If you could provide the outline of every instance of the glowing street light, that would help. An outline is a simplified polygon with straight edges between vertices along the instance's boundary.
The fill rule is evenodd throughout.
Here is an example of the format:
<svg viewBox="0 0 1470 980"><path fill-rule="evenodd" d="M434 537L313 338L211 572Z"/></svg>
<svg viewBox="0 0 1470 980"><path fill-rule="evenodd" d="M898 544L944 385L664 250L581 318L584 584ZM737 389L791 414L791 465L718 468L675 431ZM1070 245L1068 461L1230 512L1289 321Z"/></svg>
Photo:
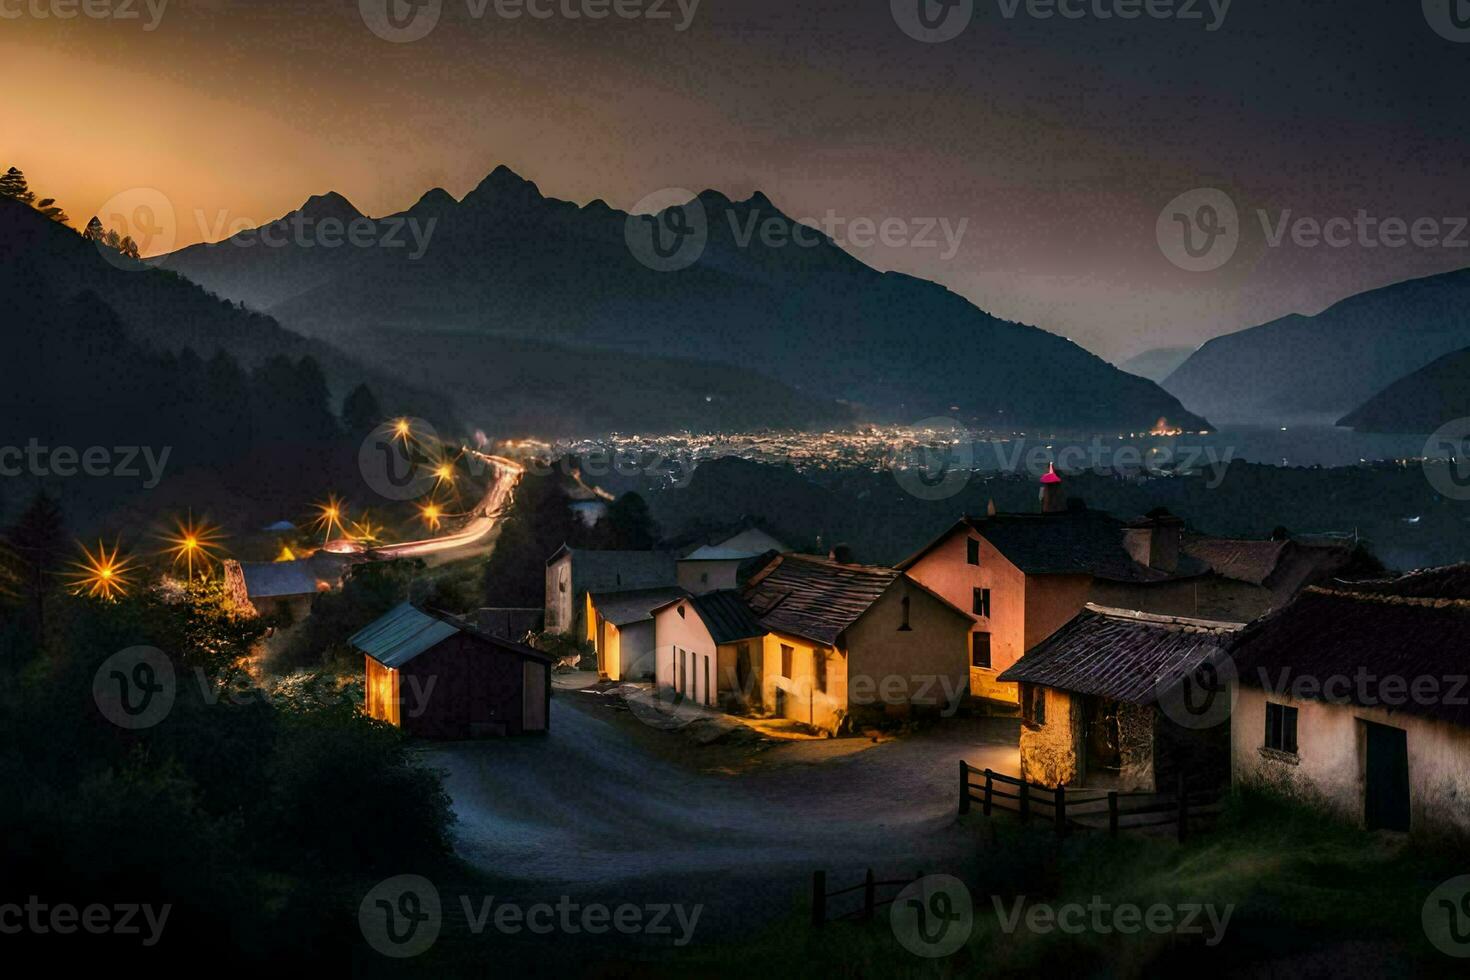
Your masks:
<svg viewBox="0 0 1470 980"><path fill-rule="evenodd" d="M330 540L333 528L343 529L343 519L344 509L340 500L330 494L326 502L317 506L318 515L314 524L324 529L324 545Z"/></svg>
<svg viewBox="0 0 1470 980"><path fill-rule="evenodd" d="M430 530L436 530L440 527L441 519L443 515L442 510L438 504L432 502L421 508L421 515L428 526Z"/></svg>
<svg viewBox="0 0 1470 980"><path fill-rule="evenodd" d="M219 534L218 529L204 523L195 523L191 513L186 520L176 522L175 535L163 538L169 546L166 552L172 555L175 567L181 562L186 564L189 581L193 581L195 560L200 561L207 571L218 556L216 552Z"/></svg>
<svg viewBox="0 0 1470 980"><path fill-rule="evenodd" d="M100 540L95 553L82 545L83 560L72 564L76 571L70 576L73 594L112 600L124 595L132 584L130 573L132 569L131 561L120 555L120 546L116 543L110 552Z"/></svg>
<svg viewBox="0 0 1470 980"><path fill-rule="evenodd" d="M406 445L411 437L411 424L408 418L399 418L392 423L392 429L396 438L401 439Z"/></svg>

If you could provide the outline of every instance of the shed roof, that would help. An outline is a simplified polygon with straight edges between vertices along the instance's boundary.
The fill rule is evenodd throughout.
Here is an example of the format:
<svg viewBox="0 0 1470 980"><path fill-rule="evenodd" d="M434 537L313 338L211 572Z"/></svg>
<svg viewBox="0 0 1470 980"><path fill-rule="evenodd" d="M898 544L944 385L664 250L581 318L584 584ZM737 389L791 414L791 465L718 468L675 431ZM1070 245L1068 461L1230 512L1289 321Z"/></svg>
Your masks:
<svg viewBox="0 0 1470 980"><path fill-rule="evenodd" d="M398 669L457 633L470 635L501 651L541 661L552 661L551 656L526 645L493 635L464 620L440 612L421 609L409 601L404 601L348 639L350 645L387 667Z"/></svg>
<svg viewBox="0 0 1470 980"><path fill-rule="evenodd" d="M752 578L744 593L744 599L757 620L768 630L786 632L825 644L834 643L839 635L859 619L902 573L893 568L838 563L831 560L812 556L789 554L778 557Z"/></svg>
<svg viewBox="0 0 1470 980"><path fill-rule="evenodd" d="M252 599L281 597L314 594L319 590L319 579L309 558L285 562L241 562L240 566L248 596Z"/></svg>
<svg viewBox="0 0 1470 980"><path fill-rule="evenodd" d="M1160 691L1207 660L1222 655L1230 637L1242 628L1241 624L1154 615L1088 604L1085 609L1050 637L1033 647L1013 666L999 675L999 681L1030 683L1081 694L1093 695L1144 706L1157 702Z"/></svg>

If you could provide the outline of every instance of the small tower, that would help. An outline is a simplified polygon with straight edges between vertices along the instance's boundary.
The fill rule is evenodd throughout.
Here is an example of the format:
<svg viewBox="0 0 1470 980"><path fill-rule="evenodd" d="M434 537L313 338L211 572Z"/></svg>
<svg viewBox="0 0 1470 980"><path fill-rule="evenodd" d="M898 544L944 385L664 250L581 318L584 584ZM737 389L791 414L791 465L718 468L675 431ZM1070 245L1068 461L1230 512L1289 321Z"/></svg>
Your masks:
<svg viewBox="0 0 1470 980"><path fill-rule="evenodd" d="M1040 505L1042 513L1058 513L1066 510L1066 501L1063 489L1061 477L1057 474L1054 463L1049 465L1049 471L1040 479Z"/></svg>

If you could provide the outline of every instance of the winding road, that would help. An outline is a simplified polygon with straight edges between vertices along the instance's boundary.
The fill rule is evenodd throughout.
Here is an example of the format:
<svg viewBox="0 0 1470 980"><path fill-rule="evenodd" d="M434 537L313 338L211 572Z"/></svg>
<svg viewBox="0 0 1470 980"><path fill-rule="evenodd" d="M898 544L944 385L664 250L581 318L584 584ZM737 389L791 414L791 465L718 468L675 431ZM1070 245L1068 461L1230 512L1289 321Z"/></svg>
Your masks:
<svg viewBox="0 0 1470 980"><path fill-rule="evenodd" d="M368 554L380 560L421 557L453 550L477 543L487 536L501 518L515 488L524 472L521 465L509 459L466 449L466 452L490 465L495 473L485 495L470 513L470 520L462 527L454 531L427 539L374 547Z"/></svg>

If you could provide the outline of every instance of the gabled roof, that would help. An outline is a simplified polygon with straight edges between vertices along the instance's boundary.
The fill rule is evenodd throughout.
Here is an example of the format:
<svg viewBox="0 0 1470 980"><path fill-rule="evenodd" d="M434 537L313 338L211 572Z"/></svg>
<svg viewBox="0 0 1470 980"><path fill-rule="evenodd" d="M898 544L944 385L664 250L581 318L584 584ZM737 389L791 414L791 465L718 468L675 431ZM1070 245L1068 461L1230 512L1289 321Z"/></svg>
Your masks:
<svg viewBox="0 0 1470 980"><path fill-rule="evenodd" d="M757 557L759 553L719 546L704 545L679 560L684 561L719 561L742 560Z"/></svg>
<svg viewBox="0 0 1470 980"><path fill-rule="evenodd" d="M739 592L732 590L719 590L665 603L653 612L668 608L682 601L697 614L709 632L714 643L719 645L763 636L768 630L755 616Z"/></svg>
<svg viewBox="0 0 1470 980"><path fill-rule="evenodd" d="M1088 604L1085 609L1050 637L1031 649L1013 666L999 675L999 681L1028 683L1145 706L1156 703L1160 692L1207 660L1221 656L1227 643L1243 624L1154 615Z"/></svg>
<svg viewBox="0 0 1470 980"><path fill-rule="evenodd" d="M670 586L649 589L588 593L597 611L607 621L619 627L653 619L654 610L674 600L687 597L688 593L680 587Z"/></svg>
<svg viewBox="0 0 1470 980"><path fill-rule="evenodd" d="M1186 536L1181 544L1183 552L1208 564L1214 573L1226 578L1264 587L1284 596L1294 594L1306 585L1317 583L1336 575L1381 567L1354 541L1333 539L1310 541L1291 538L1276 540L1248 540Z"/></svg>
<svg viewBox="0 0 1470 980"><path fill-rule="evenodd" d="M1270 691L1286 683L1285 695L1393 709L1470 728L1470 687L1455 679L1470 675L1470 566L1458 565L1412 573L1399 579L1308 588L1285 606L1253 624L1239 636L1231 651L1241 685ZM1430 696L1414 696L1413 685L1432 678L1438 690ZM1313 682L1297 686L1299 678ZM1327 685L1334 677L1346 680Z"/></svg>
<svg viewBox="0 0 1470 980"><path fill-rule="evenodd" d="M254 599L306 595L314 595L320 588L318 577L309 558L285 562L239 562L249 598Z"/></svg>
<svg viewBox="0 0 1470 980"><path fill-rule="evenodd" d="M526 645L495 636L462 619L441 612L422 609L405 600L348 639L350 645L387 667L398 669L445 640L459 633L470 635L499 650L526 658L549 662L556 658Z"/></svg>
<svg viewBox="0 0 1470 980"><path fill-rule="evenodd" d="M834 643L839 635L859 619L902 573L893 568L845 564L812 556L790 554L779 556L752 578L743 596L755 617L767 630L791 633L824 644Z"/></svg>
<svg viewBox="0 0 1470 980"><path fill-rule="evenodd" d="M1124 547L1124 523L1103 512L1083 509L1043 513L996 514L983 517L967 516L896 567L906 571L937 545L959 531L973 532L984 538L1021 571L1028 575L1085 574L1112 581L1145 583L1197 577L1210 571L1203 562L1183 556L1174 572L1153 568L1135 561Z"/></svg>

